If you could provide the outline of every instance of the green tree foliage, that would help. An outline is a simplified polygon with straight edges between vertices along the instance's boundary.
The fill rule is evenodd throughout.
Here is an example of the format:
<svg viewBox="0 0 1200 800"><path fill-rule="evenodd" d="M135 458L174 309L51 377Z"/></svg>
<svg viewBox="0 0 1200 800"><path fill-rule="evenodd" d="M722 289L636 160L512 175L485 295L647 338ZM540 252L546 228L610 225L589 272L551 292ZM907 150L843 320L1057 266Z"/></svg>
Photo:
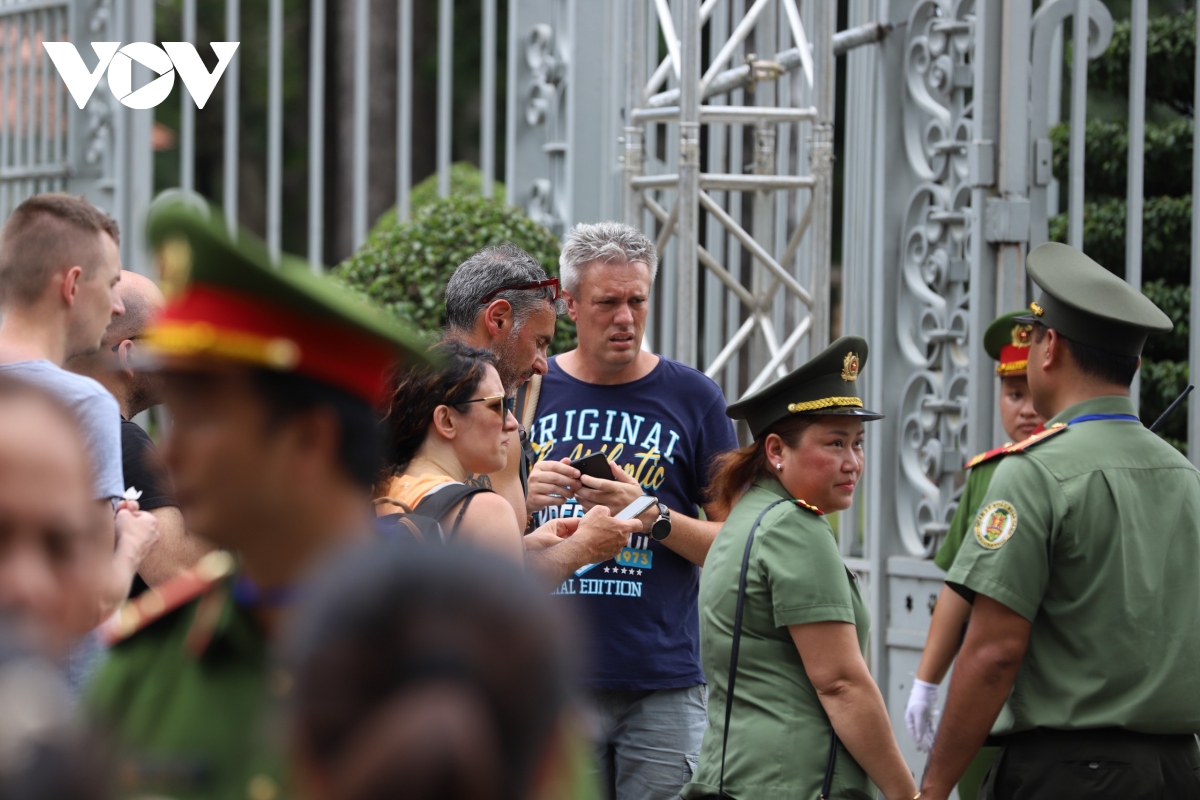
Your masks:
<svg viewBox="0 0 1200 800"><path fill-rule="evenodd" d="M1158 16L1149 20L1146 95L1150 120L1146 126L1142 265L1144 293L1170 316L1175 326L1171 333L1149 337L1142 359L1140 405L1143 422L1153 422L1187 386L1190 294L1191 179L1196 16L1194 7L1183 13ZM1090 256L1120 276L1125 274L1128 131L1126 122L1091 119L1085 124L1085 167L1084 249ZM1118 106L1126 105L1129 87L1130 27L1128 20L1116 23L1112 43L1104 55L1089 64L1089 87L1116 96ZM1064 123L1051 130L1055 177L1061 182L1068 181L1069 129ZM1186 412L1181 408L1160 431L1166 440L1186 453ZM1066 242L1069 219L1064 212L1051 220L1050 238Z"/></svg>
<svg viewBox="0 0 1200 800"><path fill-rule="evenodd" d="M482 197L482 172L470 162L455 162L450 168L450 196L466 195ZM410 193L410 210L414 215L438 199L437 184L438 177L436 173L414 185ZM397 223L395 205L376 220L373 231L380 231L395 227ZM503 199L505 193L504 183L494 182L493 198Z"/></svg>
<svg viewBox="0 0 1200 800"><path fill-rule="evenodd" d="M1196 10L1192 8L1182 13L1157 16L1148 20L1147 39L1147 69L1146 92L1147 101L1163 103L1183 115L1191 116L1193 100L1193 75L1195 59ZM1113 38L1109 48L1102 57L1091 62L1088 71L1089 86L1103 89L1118 97L1128 97L1131 38L1130 24L1127 19L1114 24Z"/></svg>
<svg viewBox="0 0 1200 800"><path fill-rule="evenodd" d="M1187 195L1182 197L1146 197L1144 202L1143 225L1143 281L1164 279L1173 284L1188 284L1190 274L1190 253L1191 197ZM1120 276L1125 275L1126 221L1126 203L1122 194L1121 198L1108 197L1084 205L1084 248L1088 255ZM1063 214L1051 219L1050 238L1056 241L1067 241L1068 215Z"/></svg>
<svg viewBox="0 0 1200 800"><path fill-rule="evenodd" d="M1149 197L1186 195L1190 193L1193 125L1190 118L1180 118L1163 124L1147 124L1145 132L1144 194ZM1089 197L1125 196L1128 147L1127 125L1123 123L1092 119L1087 121L1085 135L1085 191ZM1056 125L1050 132L1053 149L1053 166L1055 178L1064 183L1069 179L1069 125Z"/></svg>
<svg viewBox="0 0 1200 800"><path fill-rule="evenodd" d="M509 241L533 255L550 275L556 275L559 245L555 236L514 207L470 194L430 200L408 221L400 224L392 212L381 219L359 250L333 270L335 276L416 327L436 337L445 326L444 288L455 267L480 249ZM557 353L574 346L574 329L560 318L553 347Z"/></svg>

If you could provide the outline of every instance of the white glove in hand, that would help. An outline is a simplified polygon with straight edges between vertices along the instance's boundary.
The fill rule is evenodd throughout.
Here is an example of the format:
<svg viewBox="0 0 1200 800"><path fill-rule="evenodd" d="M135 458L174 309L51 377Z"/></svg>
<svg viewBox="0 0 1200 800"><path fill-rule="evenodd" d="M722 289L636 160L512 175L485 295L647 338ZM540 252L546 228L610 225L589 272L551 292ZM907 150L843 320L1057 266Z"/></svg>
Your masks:
<svg viewBox="0 0 1200 800"><path fill-rule="evenodd" d="M938 714L936 708L938 697L939 685L915 679L907 705L905 715L907 727L920 752L931 752L936 732L936 721Z"/></svg>

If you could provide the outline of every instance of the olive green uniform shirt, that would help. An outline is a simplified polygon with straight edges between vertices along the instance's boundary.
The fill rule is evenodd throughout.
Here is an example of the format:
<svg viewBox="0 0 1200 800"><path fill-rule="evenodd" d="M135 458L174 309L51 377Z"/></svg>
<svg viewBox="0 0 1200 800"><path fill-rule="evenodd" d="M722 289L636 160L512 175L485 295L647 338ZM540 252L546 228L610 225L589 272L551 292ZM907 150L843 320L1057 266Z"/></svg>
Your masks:
<svg viewBox="0 0 1200 800"><path fill-rule="evenodd" d="M870 622L854 576L845 566L826 518L790 503L781 503L767 513L755 534L748 571L736 687L725 767L725 792L733 798L816 798L824 776L833 729L808 676L787 626L829 621L855 624L859 645L865 652ZM736 504L708 552L699 589L701 659L709 684L708 722L694 779L683 790L683 798L695 798L718 792L730 654L740 571L749 531L761 511L779 498L791 499L778 480L759 479ZM864 771L840 744L832 796L840 798L872 798L876 795Z"/></svg>
<svg viewBox="0 0 1200 800"><path fill-rule="evenodd" d="M1146 733L1188 734L1200 731L1200 488L1200 475L1179 452L1135 421L1082 421L1022 452L1002 459L947 581L969 594L983 593L1032 622L1029 644L1009 700L1014 719L1004 732L1018 732L1040 726L1059 729L1119 727ZM1134 414L1128 397L1100 397L1076 405L1057 415L1047 426L1092 414Z"/></svg>
<svg viewBox="0 0 1200 800"><path fill-rule="evenodd" d="M970 469L964 489L944 540L934 559L934 563L945 572L949 571L962 545L964 538L973 527L976 513L1002 457L997 456Z"/></svg>
<svg viewBox="0 0 1200 800"><path fill-rule="evenodd" d="M118 776L120 797L162 797L174 800L278 800L292 795L284 791L281 733L270 724L271 690L285 691L287 682L278 676L270 681L269 642L249 613L230 598L231 579L224 580L197 599L156 620L114 646L85 699L89 715L102 731L111 733L118 748Z"/></svg>

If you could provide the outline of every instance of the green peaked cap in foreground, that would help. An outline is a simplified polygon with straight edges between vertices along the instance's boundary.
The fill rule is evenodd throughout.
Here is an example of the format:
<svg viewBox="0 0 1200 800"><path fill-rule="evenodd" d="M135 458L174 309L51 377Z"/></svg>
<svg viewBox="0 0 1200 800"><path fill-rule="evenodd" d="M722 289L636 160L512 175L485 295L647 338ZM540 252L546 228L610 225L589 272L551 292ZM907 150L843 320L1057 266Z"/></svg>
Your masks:
<svg viewBox="0 0 1200 800"><path fill-rule="evenodd" d="M729 406L726 411L729 418L746 420L755 439L774 424L795 414L855 416L864 420L878 420L884 415L864 409L857 381L869 355L866 339L855 336L846 336L839 339L805 364L769 385Z"/></svg>
<svg viewBox="0 0 1200 800"><path fill-rule="evenodd" d="M1109 353L1130 357L1140 356L1148 334L1168 332L1174 327L1171 319L1143 294L1078 250L1061 243L1049 242L1035 247L1026 258L1026 266L1029 275L1043 293L1017 321L1040 324L1054 329L1067 338Z"/></svg>
<svg viewBox="0 0 1200 800"><path fill-rule="evenodd" d="M307 262L285 254L274 267L265 244L244 230L231 238L220 215L211 208L188 201L171 201L152 209L147 225L148 239L158 261L167 307L148 333L148 344L162 356L174 359L200 358L242 362L272 369L299 373L347 390L374 402L379 399L387 372L398 363L409 365L428 363L425 343L402 323L326 277L314 274Z"/></svg>

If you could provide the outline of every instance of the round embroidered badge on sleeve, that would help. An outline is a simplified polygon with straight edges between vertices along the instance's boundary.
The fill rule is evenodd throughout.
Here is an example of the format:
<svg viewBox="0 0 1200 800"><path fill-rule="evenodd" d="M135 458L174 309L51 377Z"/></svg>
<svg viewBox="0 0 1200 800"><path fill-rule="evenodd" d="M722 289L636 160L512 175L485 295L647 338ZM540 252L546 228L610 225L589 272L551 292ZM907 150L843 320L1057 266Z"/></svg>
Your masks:
<svg viewBox="0 0 1200 800"><path fill-rule="evenodd" d="M1000 548L1015 532L1017 525L1017 512L1011 504L1005 501L996 501L983 508L977 518L975 526L975 537L979 544L987 549L994 550Z"/></svg>

